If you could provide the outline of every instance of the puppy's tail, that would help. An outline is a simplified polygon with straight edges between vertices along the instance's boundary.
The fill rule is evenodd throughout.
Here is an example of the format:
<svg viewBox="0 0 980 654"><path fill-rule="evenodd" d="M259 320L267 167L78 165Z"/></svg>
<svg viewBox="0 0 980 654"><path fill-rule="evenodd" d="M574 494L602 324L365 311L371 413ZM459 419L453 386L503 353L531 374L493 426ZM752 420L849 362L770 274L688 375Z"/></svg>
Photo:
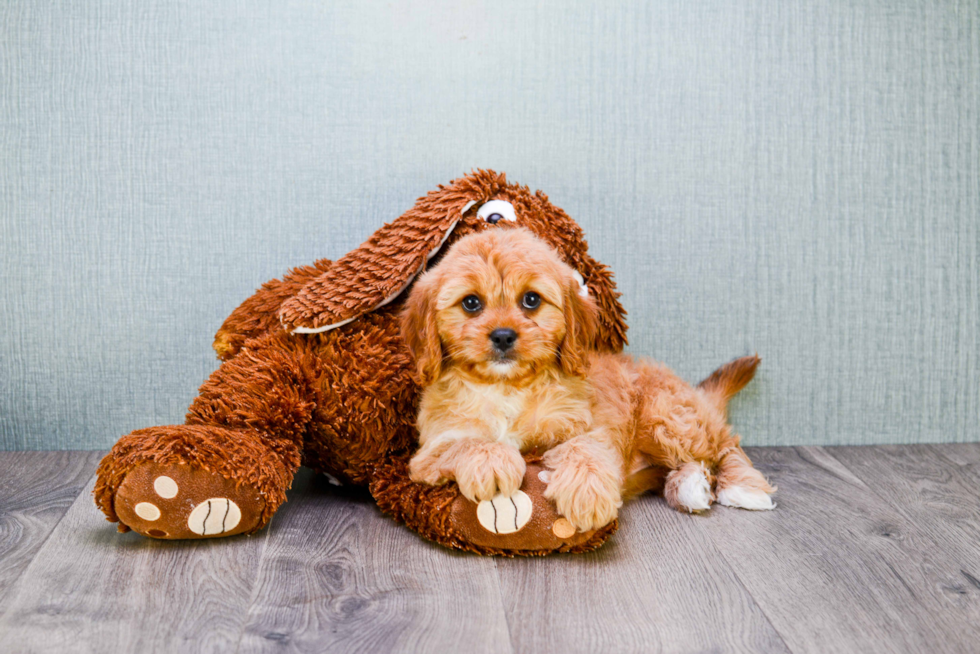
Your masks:
<svg viewBox="0 0 980 654"><path fill-rule="evenodd" d="M702 390L707 398L713 401L720 410L725 411L728 401L751 381L761 360L757 354L736 359L720 367L698 384L698 388Z"/></svg>

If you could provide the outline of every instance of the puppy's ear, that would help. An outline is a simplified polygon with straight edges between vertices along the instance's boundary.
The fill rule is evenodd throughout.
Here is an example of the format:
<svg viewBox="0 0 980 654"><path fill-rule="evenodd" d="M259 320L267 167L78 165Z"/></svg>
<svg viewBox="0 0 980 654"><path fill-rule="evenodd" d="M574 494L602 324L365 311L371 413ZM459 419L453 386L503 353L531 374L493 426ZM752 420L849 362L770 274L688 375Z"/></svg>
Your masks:
<svg viewBox="0 0 980 654"><path fill-rule="evenodd" d="M591 297L584 296L577 281L570 276L565 285L563 297L566 334L559 348L559 355L562 368L565 373L574 376L583 376L587 374L589 352L594 349L597 324L597 309Z"/></svg>
<svg viewBox="0 0 980 654"><path fill-rule="evenodd" d="M417 370L422 386L427 386L435 382L441 372L443 354L436 319L436 293L438 286L436 278L431 273L418 280L408 298L401 316L401 330L402 336L416 362Z"/></svg>

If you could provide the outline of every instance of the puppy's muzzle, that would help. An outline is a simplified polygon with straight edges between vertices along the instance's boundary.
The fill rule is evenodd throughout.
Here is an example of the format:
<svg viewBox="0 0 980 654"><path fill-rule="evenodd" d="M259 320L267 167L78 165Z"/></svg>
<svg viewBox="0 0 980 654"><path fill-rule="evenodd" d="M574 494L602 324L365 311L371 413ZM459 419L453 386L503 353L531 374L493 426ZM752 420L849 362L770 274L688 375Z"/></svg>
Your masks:
<svg viewBox="0 0 980 654"><path fill-rule="evenodd" d="M490 333L489 337L496 351L502 354L506 354L513 349L517 339L517 334L515 330L508 328L497 328Z"/></svg>

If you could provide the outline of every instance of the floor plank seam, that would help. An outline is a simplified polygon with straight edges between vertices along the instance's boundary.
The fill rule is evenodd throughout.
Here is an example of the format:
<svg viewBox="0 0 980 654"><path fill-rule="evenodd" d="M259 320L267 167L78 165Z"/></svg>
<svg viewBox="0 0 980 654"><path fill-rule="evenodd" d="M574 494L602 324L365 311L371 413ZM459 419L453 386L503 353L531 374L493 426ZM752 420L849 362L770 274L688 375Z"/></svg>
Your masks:
<svg viewBox="0 0 980 654"><path fill-rule="evenodd" d="M766 610L765 606L760 602L747 586L738 570L732 566L731 562L725 554L721 551L721 557L731 569L740 586L745 589L746 592L756 605L769 625L773 628L774 633L779 637L781 642L788 652L793 654L797 654L797 650L795 650L790 645L785 636L776 625L772 618ZM712 544L714 547L714 541L711 537Z"/></svg>
<svg viewBox="0 0 980 654"><path fill-rule="evenodd" d="M241 648L245 633L250 623L250 617L252 614L252 610L258 598L260 580L261 574L271 539L270 532L276 521L276 517L274 514L268 523L262 531L263 539L262 550L255 571L253 582L253 586L245 613L245 618L242 623L240 632L234 650L234 654L239 654Z"/></svg>
<svg viewBox="0 0 980 654"><path fill-rule="evenodd" d="M910 514L907 509L902 503L896 501L894 497L882 495L877 488L871 486L865 483L861 477L859 471L848 465L846 461L834 455L832 450L825 448L821 448L836 461L861 480L865 487L872 494L894 510L908 525L915 526L919 524L920 520L917 516ZM939 543L926 532L922 537L930 540L929 541L936 549L941 551L942 549ZM944 456L942 457L952 466L960 465ZM969 579L973 579L967 572L960 570ZM899 578L905 585L905 581L900 577Z"/></svg>
<svg viewBox="0 0 980 654"><path fill-rule="evenodd" d="M508 642L510 646L510 650L511 654L515 654L518 650L515 644L513 631L506 605L504 604L503 591L500 576L499 563L499 559L495 557L493 561L494 569L494 576L496 583L500 604L508 634Z"/></svg>
<svg viewBox="0 0 980 654"><path fill-rule="evenodd" d="M833 448L820 447L823 451L859 479L863 485L869 492L895 511L908 523L912 525L918 524L916 517L909 514L901 504L895 501L895 497L889 497L881 494L878 489L865 483L859 471L848 465L846 461L834 455Z"/></svg>
<svg viewBox="0 0 980 654"><path fill-rule="evenodd" d="M67 508L53 525L37 548L29 563L18 573L16 577L7 589L7 593L13 593L19 589L19 585L21 581L31 568L38 556L42 552L54 533L58 527L68 514L71 508L85 492L97 475L94 473L86 481ZM15 604L12 600L0 616L0 627L4 624L9 613Z"/></svg>
<svg viewBox="0 0 980 654"><path fill-rule="evenodd" d="M737 582L745 592L747 596L751 598L753 603L759 610L763 617L779 638L786 651L794 654L798 653L790 646L784 635L777 627L763 605L753 594L742 578L737 569L731 562L725 554L723 550L719 548L712 534L700 523L696 522L698 530L702 532L710 543L712 548L729 569Z"/></svg>
<svg viewBox="0 0 980 654"><path fill-rule="evenodd" d="M935 453L950 464L950 465L958 468L964 466L964 463L955 459L950 456L948 448L944 448L942 443L929 443L924 445L928 446ZM957 443L954 445L963 445L976 446L980 447L980 442L976 443L971 442L967 443Z"/></svg>

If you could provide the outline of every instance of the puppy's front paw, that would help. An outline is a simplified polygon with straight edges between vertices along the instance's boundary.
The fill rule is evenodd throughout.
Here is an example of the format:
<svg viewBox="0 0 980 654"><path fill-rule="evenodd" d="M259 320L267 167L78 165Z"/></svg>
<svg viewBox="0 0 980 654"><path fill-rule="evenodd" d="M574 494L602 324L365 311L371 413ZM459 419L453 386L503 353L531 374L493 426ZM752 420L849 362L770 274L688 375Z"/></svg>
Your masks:
<svg viewBox="0 0 980 654"><path fill-rule="evenodd" d="M441 471L441 457L438 452L423 449L413 456L409 463L409 477L413 482L431 485L439 485L448 481Z"/></svg>
<svg viewBox="0 0 980 654"><path fill-rule="evenodd" d="M609 458L604 450L593 451L588 447L567 443L545 454L544 461L547 466L553 467L544 496L554 501L557 511L562 515L579 531L587 531L605 526L617 517L618 509L622 504L621 490L622 482L618 468L613 462L604 460Z"/></svg>
<svg viewBox="0 0 980 654"><path fill-rule="evenodd" d="M477 439L464 439L453 445L443 456L443 473L455 479L463 495L472 501L490 500L499 492L509 496L518 490L523 480L526 468L526 464L518 449L510 445Z"/></svg>

